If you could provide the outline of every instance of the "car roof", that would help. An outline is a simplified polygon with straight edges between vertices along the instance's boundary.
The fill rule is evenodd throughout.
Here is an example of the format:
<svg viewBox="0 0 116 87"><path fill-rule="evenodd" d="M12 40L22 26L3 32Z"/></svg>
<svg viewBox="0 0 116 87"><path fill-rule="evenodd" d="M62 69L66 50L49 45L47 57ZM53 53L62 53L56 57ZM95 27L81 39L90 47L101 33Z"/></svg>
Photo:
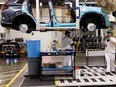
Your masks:
<svg viewBox="0 0 116 87"><path fill-rule="evenodd" d="M6 4L22 4L26 1L27 3L29 0L8 0L10 1ZM17 3L18 2L20 3Z"/></svg>
<svg viewBox="0 0 116 87"><path fill-rule="evenodd" d="M8 0L10 1L6 4L10 4L15 2L16 1L18 0Z"/></svg>

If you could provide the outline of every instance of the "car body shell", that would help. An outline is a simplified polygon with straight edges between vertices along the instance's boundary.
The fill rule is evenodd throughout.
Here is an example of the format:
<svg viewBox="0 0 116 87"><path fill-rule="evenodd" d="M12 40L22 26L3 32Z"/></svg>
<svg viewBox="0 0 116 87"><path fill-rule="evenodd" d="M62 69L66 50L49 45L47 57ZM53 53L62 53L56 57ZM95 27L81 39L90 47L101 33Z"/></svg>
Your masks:
<svg viewBox="0 0 116 87"><path fill-rule="evenodd" d="M16 18L22 15L31 19L32 20L34 25L38 24L37 23L37 22L33 15L32 14L31 8L30 7L31 3L29 3L29 0L23 0L25 1L21 4L18 4L14 2L11 2L7 4L9 7L8 9L2 11L1 25L4 27L7 27L14 28L14 26L13 22L15 19ZM79 9L80 11L80 22L82 18L83 17L88 13L96 13L97 15L101 15L103 20L104 20L104 27L102 28L105 28L112 25L111 24L109 21L108 17L108 13L103 10L102 8L98 7L93 7L84 5L80 5ZM49 7L49 9L52 11L49 11L50 15L50 22L46 23L40 23L40 27L54 27L58 28L56 27L62 27L60 28L65 27L69 27L71 28L76 27L76 22L74 23L59 23L56 18L55 15L53 8L53 4L52 3L48 3ZM25 19L21 19L22 21Z"/></svg>

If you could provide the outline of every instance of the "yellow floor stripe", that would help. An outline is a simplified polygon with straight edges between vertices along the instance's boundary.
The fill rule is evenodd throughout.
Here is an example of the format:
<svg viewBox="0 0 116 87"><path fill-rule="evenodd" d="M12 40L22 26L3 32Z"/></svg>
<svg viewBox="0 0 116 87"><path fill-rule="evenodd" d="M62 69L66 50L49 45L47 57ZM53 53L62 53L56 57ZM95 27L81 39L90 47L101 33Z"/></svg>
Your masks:
<svg viewBox="0 0 116 87"><path fill-rule="evenodd" d="M22 72L27 66L27 64L22 68L24 69L21 69L19 73L6 85L6 87L10 87L10 86L15 80Z"/></svg>
<svg viewBox="0 0 116 87"><path fill-rule="evenodd" d="M60 81L55 81L55 85L58 86L59 86Z"/></svg>
<svg viewBox="0 0 116 87"><path fill-rule="evenodd" d="M58 77L55 77L55 86L59 86L59 84Z"/></svg>

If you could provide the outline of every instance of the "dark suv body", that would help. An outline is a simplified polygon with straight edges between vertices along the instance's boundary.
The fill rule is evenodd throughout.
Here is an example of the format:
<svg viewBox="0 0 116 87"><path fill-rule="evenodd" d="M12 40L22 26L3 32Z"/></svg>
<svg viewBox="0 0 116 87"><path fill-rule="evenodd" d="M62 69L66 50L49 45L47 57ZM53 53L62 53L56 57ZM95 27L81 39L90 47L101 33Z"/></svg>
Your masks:
<svg viewBox="0 0 116 87"><path fill-rule="evenodd" d="M29 28L31 28L26 32L31 32L29 30L32 29L32 30L36 29L35 26L36 28L35 20L33 16L29 14L32 14L31 8L31 4L30 4L29 0L9 0L6 2L5 3L2 7L2 16L1 25L4 27L8 27L13 28L19 30L20 24L27 24ZM25 11L24 13L25 9L28 10L28 14L29 13L28 15Z"/></svg>

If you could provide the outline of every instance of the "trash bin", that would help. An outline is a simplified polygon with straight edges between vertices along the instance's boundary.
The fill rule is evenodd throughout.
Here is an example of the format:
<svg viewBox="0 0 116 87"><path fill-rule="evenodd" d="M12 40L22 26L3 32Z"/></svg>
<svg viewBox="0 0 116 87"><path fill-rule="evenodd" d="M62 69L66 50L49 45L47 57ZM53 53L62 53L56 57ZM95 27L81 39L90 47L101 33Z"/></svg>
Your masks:
<svg viewBox="0 0 116 87"><path fill-rule="evenodd" d="M41 68L42 70L41 65L41 58L30 58L26 59L28 60L28 72L29 76L40 76L41 74Z"/></svg>
<svg viewBox="0 0 116 87"><path fill-rule="evenodd" d="M28 40L30 41L26 41L27 51L27 55L28 59L27 57L28 63L28 72L29 76L34 76L39 75L40 77L41 71L41 62L40 49L40 40Z"/></svg>

